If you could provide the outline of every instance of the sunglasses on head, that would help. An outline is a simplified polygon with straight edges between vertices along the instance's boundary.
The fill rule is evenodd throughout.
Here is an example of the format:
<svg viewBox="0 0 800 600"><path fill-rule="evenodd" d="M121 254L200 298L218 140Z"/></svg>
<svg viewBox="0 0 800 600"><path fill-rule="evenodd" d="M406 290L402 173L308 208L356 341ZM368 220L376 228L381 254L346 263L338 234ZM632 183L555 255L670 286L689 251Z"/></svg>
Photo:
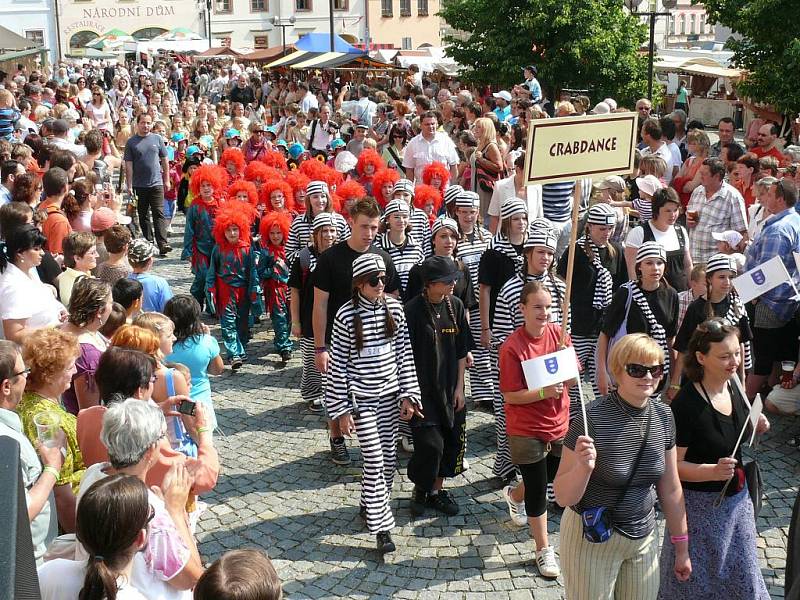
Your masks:
<svg viewBox="0 0 800 600"><path fill-rule="evenodd" d="M625 372L631 377L638 379L644 378L648 371L654 379L658 379L663 375L664 369L664 365L662 364L652 366L648 366L633 363L625 365Z"/></svg>
<svg viewBox="0 0 800 600"><path fill-rule="evenodd" d="M385 284L386 280L386 275L373 275L367 280L367 284L372 287L376 287L380 284Z"/></svg>

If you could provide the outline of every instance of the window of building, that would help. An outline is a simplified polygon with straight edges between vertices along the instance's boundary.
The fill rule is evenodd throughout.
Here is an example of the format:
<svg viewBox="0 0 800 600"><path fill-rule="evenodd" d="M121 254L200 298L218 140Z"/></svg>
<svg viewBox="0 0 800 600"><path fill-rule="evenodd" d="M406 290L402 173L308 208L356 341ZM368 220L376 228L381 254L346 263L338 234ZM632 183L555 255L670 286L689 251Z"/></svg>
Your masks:
<svg viewBox="0 0 800 600"><path fill-rule="evenodd" d="M312 0L296 0L296 10L301 11L312 11Z"/></svg>
<svg viewBox="0 0 800 600"><path fill-rule="evenodd" d="M673 16L672 16L670 17L669 18L669 35L673 36L675 35L676 25L675 20L677 19Z"/></svg>
<svg viewBox="0 0 800 600"><path fill-rule="evenodd" d="M428 0L417 0L417 9L418 15L422 16L426 16L429 14L428 5Z"/></svg>
<svg viewBox="0 0 800 600"><path fill-rule="evenodd" d="M680 34L685 36L686 32L686 19L685 15L681 14L679 19L680 27Z"/></svg>
<svg viewBox="0 0 800 600"><path fill-rule="evenodd" d="M692 14L690 17L690 34L692 35L696 34L696 15Z"/></svg>
<svg viewBox="0 0 800 600"><path fill-rule="evenodd" d="M348 0L334 0L333 5L334 10L348 10Z"/></svg>
<svg viewBox="0 0 800 600"><path fill-rule="evenodd" d="M214 12L218 14L226 14L232 12L232 0L218 0L215 2L212 1L212 5L214 6Z"/></svg>
<svg viewBox="0 0 800 600"><path fill-rule="evenodd" d="M411 16L411 0L400 0L400 16Z"/></svg>
<svg viewBox="0 0 800 600"><path fill-rule="evenodd" d="M393 0L381 0L381 13L382 17L393 17Z"/></svg>
<svg viewBox="0 0 800 600"><path fill-rule="evenodd" d="M412 38L410 37L403 37L402 40L402 49L405 50L409 50L413 49L412 44Z"/></svg>
<svg viewBox="0 0 800 600"><path fill-rule="evenodd" d="M264 12L268 10L268 0L250 0L250 8L251 12Z"/></svg>
<svg viewBox="0 0 800 600"><path fill-rule="evenodd" d="M705 34L706 32L706 18L705 14L701 14L700 16L699 31L700 34Z"/></svg>
<svg viewBox="0 0 800 600"><path fill-rule="evenodd" d="M44 43L44 31L40 29L34 30L25 30L25 37L30 40L38 44L43 45Z"/></svg>

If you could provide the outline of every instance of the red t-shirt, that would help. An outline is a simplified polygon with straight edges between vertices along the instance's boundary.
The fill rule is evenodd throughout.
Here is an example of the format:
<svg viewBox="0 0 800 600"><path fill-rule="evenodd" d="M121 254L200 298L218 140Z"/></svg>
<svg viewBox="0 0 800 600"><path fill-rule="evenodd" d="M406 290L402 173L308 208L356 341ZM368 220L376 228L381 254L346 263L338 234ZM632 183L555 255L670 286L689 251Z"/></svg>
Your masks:
<svg viewBox="0 0 800 600"><path fill-rule="evenodd" d="M778 149L774 147L770 148L768 151L764 151L760 146L756 146L749 150L751 153L756 155L759 159L767 156L771 156L777 159L781 166L785 166L788 161L787 157Z"/></svg>
<svg viewBox="0 0 800 600"><path fill-rule="evenodd" d="M549 398L528 404L513 404L505 403L507 434L511 435L533 437L546 442L562 438L567 434L569 417L569 397L566 385L561 395L558 399ZM534 339L522 326L513 332L502 345L499 352L500 384L500 392L510 392L526 390L527 386L522 366L523 361L559 351L560 326L548 322L542 337ZM567 335L565 341L566 345L571 345L571 337Z"/></svg>

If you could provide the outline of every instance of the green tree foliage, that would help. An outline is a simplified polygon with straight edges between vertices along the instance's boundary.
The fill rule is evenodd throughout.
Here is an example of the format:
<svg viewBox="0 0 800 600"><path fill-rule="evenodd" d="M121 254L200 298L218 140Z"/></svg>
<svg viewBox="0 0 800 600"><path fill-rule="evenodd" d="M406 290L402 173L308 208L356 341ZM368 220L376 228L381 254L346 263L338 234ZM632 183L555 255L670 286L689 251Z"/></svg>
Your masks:
<svg viewBox="0 0 800 600"><path fill-rule="evenodd" d="M800 112L800 95L797 90L797 75L800 71L800 29L796 24L796 17L800 9L800 0L702 0L711 23L721 23L741 35L740 39L731 38L725 46L735 52L732 61L734 65L749 72L737 88L739 95L775 106L779 111L794 113Z"/></svg>
<svg viewBox="0 0 800 600"><path fill-rule="evenodd" d="M622 105L632 106L647 91L647 56L639 52L648 37L647 27L637 18L625 13L620 0L445 0L440 14L450 26L461 33L445 37L449 55L466 68L465 78L471 81L509 86L521 81L521 68L528 63L537 65L540 81L552 92L561 88L588 89L593 101L612 96Z"/></svg>

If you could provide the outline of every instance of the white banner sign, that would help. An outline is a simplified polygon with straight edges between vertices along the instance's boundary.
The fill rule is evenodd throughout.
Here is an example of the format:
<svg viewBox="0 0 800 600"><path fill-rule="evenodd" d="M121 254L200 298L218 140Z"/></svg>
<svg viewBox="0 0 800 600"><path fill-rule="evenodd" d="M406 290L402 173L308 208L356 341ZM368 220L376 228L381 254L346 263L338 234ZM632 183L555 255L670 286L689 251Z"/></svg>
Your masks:
<svg viewBox="0 0 800 600"><path fill-rule="evenodd" d="M790 276L780 256L776 255L771 259L735 278L733 283L741 299L745 303L754 299L784 283L794 286Z"/></svg>
<svg viewBox="0 0 800 600"><path fill-rule="evenodd" d="M521 362L526 381L529 390L540 389L575 378L579 376L578 360L574 348L571 346L557 352Z"/></svg>

